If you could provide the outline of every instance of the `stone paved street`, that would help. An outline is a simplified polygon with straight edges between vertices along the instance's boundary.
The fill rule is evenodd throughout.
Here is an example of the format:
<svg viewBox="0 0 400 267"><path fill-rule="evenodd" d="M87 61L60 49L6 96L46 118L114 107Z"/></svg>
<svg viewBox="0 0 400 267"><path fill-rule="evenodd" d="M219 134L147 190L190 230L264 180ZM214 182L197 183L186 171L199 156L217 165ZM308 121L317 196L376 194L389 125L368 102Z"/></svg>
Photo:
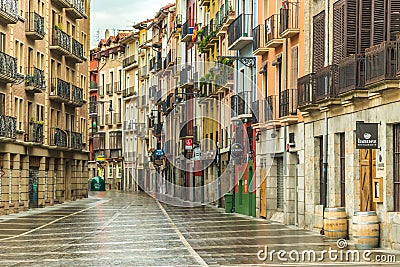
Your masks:
<svg viewBox="0 0 400 267"><path fill-rule="evenodd" d="M257 252L268 245L268 251L283 249L287 251L295 249L300 251L309 250L321 251L330 247L336 248L336 244L324 242L322 237L314 233L289 227L279 224L232 214L226 214L221 210L210 207L185 208L162 204L143 193L128 193L108 192L93 194L89 198L48 208L35 210L13 215L0 217L0 266L190 266L225 265L234 266L265 265L272 266L281 264L275 255L273 263L268 260L262 261L258 259ZM325 264L331 266L341 265L362 266L372 266L371 262L367 263L333 263L326 260ZM373 255L387 255L395 252L377 250ZM313 264L304 262L291 265L300 266L309 266ZM400 262L389 264L393 266L400 266ZM321 261L312 265L319 266ZM398 261L400 256L396 254Z"/></svg>

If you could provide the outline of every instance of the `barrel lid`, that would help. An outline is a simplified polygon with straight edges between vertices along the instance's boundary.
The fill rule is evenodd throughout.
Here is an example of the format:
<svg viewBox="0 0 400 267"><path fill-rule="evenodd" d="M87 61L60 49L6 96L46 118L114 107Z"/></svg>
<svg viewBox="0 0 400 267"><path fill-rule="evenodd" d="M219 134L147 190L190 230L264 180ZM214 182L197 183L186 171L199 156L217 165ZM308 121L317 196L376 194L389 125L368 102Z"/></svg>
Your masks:
<svg viewBox="0 0 400 267"><path fill-rule="evenodd" d="M330 207L332 208L327 207L326 206L325 211L345 211L345 208L343 207Z"/></svg>
<svg viewBox="0 0 400 267"><path fill-rule="evenodd" d="M356 211L354 214L354 215L359 216L366 216L373 215L377 215L376 212L377 211Z"/></svg>

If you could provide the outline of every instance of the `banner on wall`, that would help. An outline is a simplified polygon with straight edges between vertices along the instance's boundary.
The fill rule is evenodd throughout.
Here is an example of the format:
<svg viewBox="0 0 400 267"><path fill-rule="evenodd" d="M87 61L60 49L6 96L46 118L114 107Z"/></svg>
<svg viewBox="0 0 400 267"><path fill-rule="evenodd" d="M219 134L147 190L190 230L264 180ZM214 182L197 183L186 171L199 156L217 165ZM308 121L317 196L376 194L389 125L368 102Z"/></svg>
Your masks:
<svg viewBox="0 0 400 267"><path fill-rule="evenodd" d="M372 123L356 122L356 149L378 149L378 123Z"/></svg>

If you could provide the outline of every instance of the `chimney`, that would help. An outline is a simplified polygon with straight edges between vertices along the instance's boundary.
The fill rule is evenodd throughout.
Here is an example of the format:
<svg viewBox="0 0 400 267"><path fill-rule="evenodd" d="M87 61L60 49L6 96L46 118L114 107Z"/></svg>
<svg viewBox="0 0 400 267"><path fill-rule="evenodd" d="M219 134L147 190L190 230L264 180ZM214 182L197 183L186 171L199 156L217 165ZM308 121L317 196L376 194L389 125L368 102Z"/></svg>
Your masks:
<svg viewBox="0 0 400 267"><path fill-rule="evenodd" d="M110 34L108 29L106 29L105 34L105 39L107 40L109 38Z"/></svg>

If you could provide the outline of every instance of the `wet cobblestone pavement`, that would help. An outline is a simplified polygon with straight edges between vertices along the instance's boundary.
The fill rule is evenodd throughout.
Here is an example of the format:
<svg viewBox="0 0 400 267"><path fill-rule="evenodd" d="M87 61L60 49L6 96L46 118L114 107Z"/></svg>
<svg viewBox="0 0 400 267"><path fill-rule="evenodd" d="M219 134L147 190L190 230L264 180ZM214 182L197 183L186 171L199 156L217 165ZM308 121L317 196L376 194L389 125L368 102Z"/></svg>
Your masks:
<svg viewBox="0 0 400 267"><path fill-rule="evenodd" d="M224 213L220 210L208 206L191 208L178 207L162 204L143 193L130 193L108 192L93 194L87 199L23 213L0 217L0 266L205 266L209 265L240 266L262 265L271 266L279 266L283 263L275 256L272 262L268 259L263 261L257 257L257 252L268 246L268 251L314 250L319 251L331 248L337 249L335 243L324 242L323 238L315 233L261 220ZM285 266L318 266L322 265L333 266L374 266L378 263L365 262L363 263L333 262L328 259L324 262L308 263L292 263ZM378 254L383 255L395 254L400 261L400 254L386 251L376 250L371 257ZM400 266L400 262L395 262L387 266Z"/></svg>

